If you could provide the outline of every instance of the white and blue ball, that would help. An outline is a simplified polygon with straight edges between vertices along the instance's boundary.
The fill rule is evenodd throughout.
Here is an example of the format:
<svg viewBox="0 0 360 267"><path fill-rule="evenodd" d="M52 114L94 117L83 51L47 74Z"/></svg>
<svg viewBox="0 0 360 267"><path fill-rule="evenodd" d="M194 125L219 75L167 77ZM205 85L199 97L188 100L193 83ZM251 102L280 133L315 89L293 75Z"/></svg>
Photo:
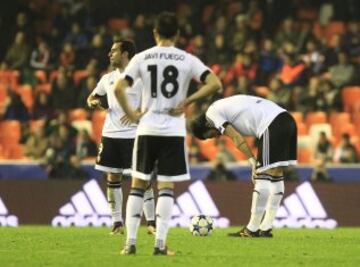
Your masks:
<svg viewBox="0 0 360 267"><path fill-rule="evenodd" d="M189 227L190 232L195 236L207 236L212 234L214 227L214 223L212 218L208 216L204 215L199 215L192 217Z"/></svg>

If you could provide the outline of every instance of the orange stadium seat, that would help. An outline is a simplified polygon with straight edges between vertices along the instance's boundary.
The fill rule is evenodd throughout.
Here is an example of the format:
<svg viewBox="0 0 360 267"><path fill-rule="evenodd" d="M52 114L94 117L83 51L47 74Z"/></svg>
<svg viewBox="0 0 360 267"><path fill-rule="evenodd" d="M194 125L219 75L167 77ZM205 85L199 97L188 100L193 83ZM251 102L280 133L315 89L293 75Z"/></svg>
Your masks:
<svg viewBox="0 0 360 267"><path fill-rule="evenodd" d="M35 90L36 94L40 92L44 92L48 94L50 94L52 90L52 86L51 83L42 83L44 84L39 84L37 85Z"/></svg>
<svg viewBox="0 0 360 267"><path fill-rule="evenodd" d="M80 108L78 108L69 111L69 117L70 121L86 120L88 116L88 112L84 109Z"/></svg>
<svg viewBox="0 0 360 267"><path fill-rule="evenodd" d="M5 146L4 147L4 155L6 159L12 159L16 160L19 159L23 159L24 157L24 149L23 145L17 144L13 144Z"/></svg>
<svg viewBox="0 0 360 267"><path fill-rule="evenodd" d="M360 99L360 86L351 86L349 87L345 87L342 91L342 97L344 109L344 111L349 112L351 112L354 104Z"/></svg>
<svg viewBox="0 0 360 267"><path fill-rule="evenodd" d="M346 123L350 123L350 114L346 112L334 112L330 114L329 121L331 125L333 133L336 135L338 130L341 129L342 124Z"/></svg>
<svg viewBox="0 0 360 267"><path fill-rule="evenodd" d="M270 91L270 89L266 86L257 86L255 89L255 91L258 96L266 98L268 95Z"/></svg>
<svg viewBox="0 0 360 267"><path fill-rule="evenodd" d="M298 162L301 163L311 163L312 159L312 150L307 148L300 148L299 150L298 148L298 153L297 158L298 156Z"/></svg>
<svg viewBox="0 0 360 267"><path fill-rule="evenodd" d="M37 79L40 83L46 83L47 81L47 75L45 71L41 70L36 70L34 74Z"/></svg>
<svg viewBox="0 0 360 267"><path fill-rule="evenodd" d="M336 34L343 34L345 31L345 23L340 21L333 21L328 24L325 29L325 38L326 36L327 40L330 40L331 37Z"/></svg>
<svg viewBox="0 0 360 267"><path fill-rule="evenodd" d="M353 120L352 121L359 136L360 136L360 113L355 113L353 117Z"/></svg>
<svg viewBox="0 0 360 267"><path fill-rule="evenodd" d="M20 75L18 71L0 71L0 84L2 84L8 86L10 85L12 88L16 88L18 85L18 83Z"/></svg>
<svg viewBox="0 0 360 267"><path fill-rule="evenodd" d="M13 120L6 120L8 121L4 121L0 122L0 143L4 145L11 144L16 144L19 142L21 135L21 126L19 121Z"/></svg>
<svg viewBox="0 0 360 267"><path fill-rule="evenodd" d="M17 88L17 94L18 92L20 96L26 107L30 110L32 109L34 103L33 90L30 85L22 85Z"/></svg>
<svg viewBox="0 0 360 267"><path fill-rule="evenodd" d="M120 31L124 30L128 28L129 28L129 21L127 19L119 18L113 18L108 20L108 25L111 30Z"/></svg>
<svg viewBox="0 0 360 267"><path fill-rule="evenodd" d="M209 139L201 141L198 142L200 151L204 156L210 160L214 160L216 157L217 152L217 148L215 143L215 139Z"/></svg>
<svg viewBox="0 0 360 267"><path fill-rule="evenodd" d="M93 139L98 143L100 142L101 138L101 134L103 125L105 120L106 112L106 111L99 110L95 110L92 116L92 125Z"/></svg>
<svg viewBox="0 0 360 267"><path fill-rule="evenodd" d="M325 112L317 111L319 112L309 112L306 116L305 122L306 122L308 129L312 124L319 123L326 123L327 121L327 116Z"/></svg>
<svg viewBox="0 0 360 267"><path fill-rule="evenodd" d="M76 71L75 71L73 76L74 82L76 86L80 84L81 79L82 79L88 76L88 71L86 70L78 70Z"/></svg>
<svg viewBox="0 0 360 267"><path fill-rule="evenodd" d="M350 123L345 123L341 125L341 126L337 131L335 136L337 139L341 138L341 135L346 133L350 135L351 136L353 136L357 134L356 129L354 124Z"/></svg>
<svg viewBox="0 0 360 267"><path fill-rule="evenodd" d="M299 123L297 123L297 128L298 136L303 136L308 134L308 129L305 123L301 122Z"/></svg>
<svg viewBox="0 0 360 267"><path fill-rule="evenodd" d="M298 125L298 123L303 123L304 118L303 113L299 112L292 112L290 113Z"/></svg>
<svg viewBox="0 0 360 267"><path fill-rule="evenodd" d="M1 109L5 104L7 97L8 93L7 95L7 90L6 86L5 86L1 84L0 85L0 111Z"/></svg>

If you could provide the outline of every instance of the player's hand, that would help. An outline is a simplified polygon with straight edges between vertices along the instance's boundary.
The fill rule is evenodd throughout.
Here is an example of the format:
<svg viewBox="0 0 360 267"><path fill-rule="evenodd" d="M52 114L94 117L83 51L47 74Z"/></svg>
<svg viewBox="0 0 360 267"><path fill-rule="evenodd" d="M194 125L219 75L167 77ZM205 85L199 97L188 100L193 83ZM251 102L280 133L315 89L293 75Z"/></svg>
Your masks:
<svg viewBox="0 0 360 267"><path fill-rule="evenodd" d="M255 186L255 179L257 176L256 168L257 162L255 158L253 157L252 156L249 160L251 167L252 171L251 176L252 182Z"/></svg>
<svg viewBox="0 0 360 267"><path fill-rule="evenodd" d="M93 100L88 100L87 103L88 107L91 108L101 107L101 103L100 99L91 99Z"/></svg>
<svg viewBox="0 0 360 267"><path fill-rule="evenodd" d="M134 123L138 123L141 118L147 111L147 109L142 112L139 110L134 111L131 117L127 115L125 115L120 119L121 123L125 125L129 125Z"/></svg>
<svg viewBox="0 0 360 267"><path fill-rule="evenodd" d="M185 101L182 101L177 107L170 109L169 114L169 115L177 117L182 115L185 111Z"/></svg>

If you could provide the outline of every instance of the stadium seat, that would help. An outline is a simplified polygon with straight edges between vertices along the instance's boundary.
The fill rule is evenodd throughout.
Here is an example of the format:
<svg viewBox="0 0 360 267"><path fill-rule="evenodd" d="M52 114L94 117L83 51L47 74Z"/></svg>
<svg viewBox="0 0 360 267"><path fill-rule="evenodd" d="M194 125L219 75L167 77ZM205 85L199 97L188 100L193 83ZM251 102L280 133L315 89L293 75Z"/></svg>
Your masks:
<svg viewBox="0 0 360 267"><path fill-rule="evenodd" d="M266 86L257 86L255 89L255 91L258 96L266 98L268 95L270 91L270 89Z"/></svg>
<svg viewBox="0 0 360 267"><path fill-rule="evenodd" d="M298 123L303 123L304 118L303 113L299 112L292 112L290 113L298 125Z"/></svg>
<svg viewBox="0 0 360 267"><path fill-rule="evenodd" d="M92 116L92 129L93 135L92 135L94 142L95 140L98 144L100 142L101 138L101 134L103 125L105 120L106 112L106 111L99 110L95 110Z"/></svg>
<svg viewBox="0 0 360 267"><path fill-rule="evenodd" d="M357 134L355 127L355 125L351 123L343 123L339 128L336 133L335 137L338 139L340 139L342 135L343 134L347 133L348 134L351 136L353 136Z"/></svg>
<svg viewBox="0 0 360 267"><path fill-rule="evenodd" d="M8 121L4 121L0 122L0 143L4 145L12 144L16 144L19 142L21 135L21 126L19 121L13 120L6 120Z"/></svg>
<svg viewBox="0 0 360 267"><path fill-rule="evenodd" d="M345 23L340 21L333 21L328 24L325 29L325 36L327 40L330 40L333 35L338 34L342 35L345 31Z"/></svg>
<svg viewBox="0 0 360 267"><path fill-rule="evenodd" d="M332 130L334 135L336 135L338 131L344 123L350 123L350 114L346 112L334 112L330 114L329 119L329 123L331 124Z"/></svg>
<svg viewBox="0 0 360 267"><path fill-rule="evenodd" d="M88 112L84 109L80 108L78 108L69 111L69 117L70 121L77 121L86 120L88 116Z"/></svg>
<svg viewBox="0 0 360 267"><path fill-rule="evenodd" d="M47 82L47 75L45 71L41 70L38 70L34 72L35 77L37 78L38 82L42 84Z"/></svg>
<svg viewBox="0 0 360 267"><path fill-rule="evenodd" d="M305 148L300 148L302 149L298 149L298 153L297 158L298 156L298 162L301 163L305 164L307 163L311 163L312 159L312 155L313 153L311 149Z"/></svg>
<svg viewBox="0 0 360 267"><path fill-rule="evenodd" d="M310 128L310 127L312 124L325 123L327 122L327 116L325 112L317 111L319 112L309 112L306 116L305 121L308 128Z"/></svg>
<svg viewBox="0 0 360 267"><path fill-rule="evenodd" d="M11 159L16 160L25 158L24 157L24 149L23 145L17 144L12 144L10 145L4 146L4 155L6 159Z"/></svg>
<svg viewBox="0 0 360 267"><path fill-rule="evenodd" d="M19 76L20 78L20 73L17 71L0 71L0 84L2 84L8 86L10 85L12 88L16 88L18 86Z"/></svg>
<svg viewBox="0 0 360 267"><path fill-rule="evenodd" d="M33 90L30 85L21 85L23 86L19 86L16 91L20 95L22 100L24 104L27 108L29 110L31 110L33 106L34 103Z"/></svg>
<svg viewBox="0 0 360 267"><path fill-rule="evenodd" d="M360 99L360 86L352 86L350 87L345 87L342 91L342 97L344 109L345 112L351 112L352 110L353 105Z"/></svg>
<svg viewBox="0 0 360 267"><path fill-rule="evenodd" d="M121 18L112 18L108 20L108 25L110 29L110 30L117 31L121 31L126 29L129 28L129 21L127 19Z"/></svg>
<svg viewBox="0 0 360 267"><path fill-rule="evenodd" d="M360 113L356 113L353 115L353 119L352 121L355 127L355 131L356 130L358 135L360 136Z"/></svg>
<svg viewBox="0 0 360 267"><path fill-rule="evenodd" d="M214 160L216 157L217 152L217 148L215 143L215 139L209 139L201 141L198 142L200 151L204 156L210 160Z"/></svg>
<svg viewBox="0 0 360 267"><path fill-rule="evenodd" d="M7 97L8 93L7 95L7 89L5 85L0 84L0 111L2 111L2 109L5 105L5 104Z"/></svg>
<svg viewBox="0 0 360 267"><path fill-rule="evenodd" d="M308 134L308 129L305 123L301 122L299 123L297 123L297 130L298 136L303 136Z"/></svg>
<svg viewBox="0 0 360 267"><path fill-rule="evenodd" d="M88 76L88 71L86 70L78 70L74 72L73 77L75 85L78 86L80 83L81 79L82 79Z"/></svg>
<svg viewBox="0 0 360 267"><path fill-rule="evenodd" d="M36 86L35 93L36 94L40 92L46 92L44 93L50 94L52 90L52 87L51 83L42 83L44 84L39 84Z"/></svg>

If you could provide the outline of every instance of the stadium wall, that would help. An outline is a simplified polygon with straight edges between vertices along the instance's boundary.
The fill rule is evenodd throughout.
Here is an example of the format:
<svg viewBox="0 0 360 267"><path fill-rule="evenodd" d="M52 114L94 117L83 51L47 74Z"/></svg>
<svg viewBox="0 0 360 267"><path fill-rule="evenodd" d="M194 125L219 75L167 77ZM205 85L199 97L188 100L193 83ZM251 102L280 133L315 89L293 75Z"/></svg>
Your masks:
<svg viewBox="0 0 360 267"><path fill-rule="evenodd" d="M0 226L13 226L33 224L60 226L96 226L111 225L111 219L105 196L105 183L94 179L85 181L73 180L0 180ZM311 184L307 182L300 183L288 182L286 186L286 192L275 223L275 227L303 227L312 228L316 227L329 228L334 228L338 226L360 226L360 183L344 183L340 184L320 183ZM190 216L198 214L204 214L212 216L219 227L244 224L248 221L251 199L252 186L250 182L235 181L231 182L204 182L198 180L179 184L176 189L173 217L171 222L172 226L187 226ZM124 182L125 195L129 189L129 182Z"/></svg>

